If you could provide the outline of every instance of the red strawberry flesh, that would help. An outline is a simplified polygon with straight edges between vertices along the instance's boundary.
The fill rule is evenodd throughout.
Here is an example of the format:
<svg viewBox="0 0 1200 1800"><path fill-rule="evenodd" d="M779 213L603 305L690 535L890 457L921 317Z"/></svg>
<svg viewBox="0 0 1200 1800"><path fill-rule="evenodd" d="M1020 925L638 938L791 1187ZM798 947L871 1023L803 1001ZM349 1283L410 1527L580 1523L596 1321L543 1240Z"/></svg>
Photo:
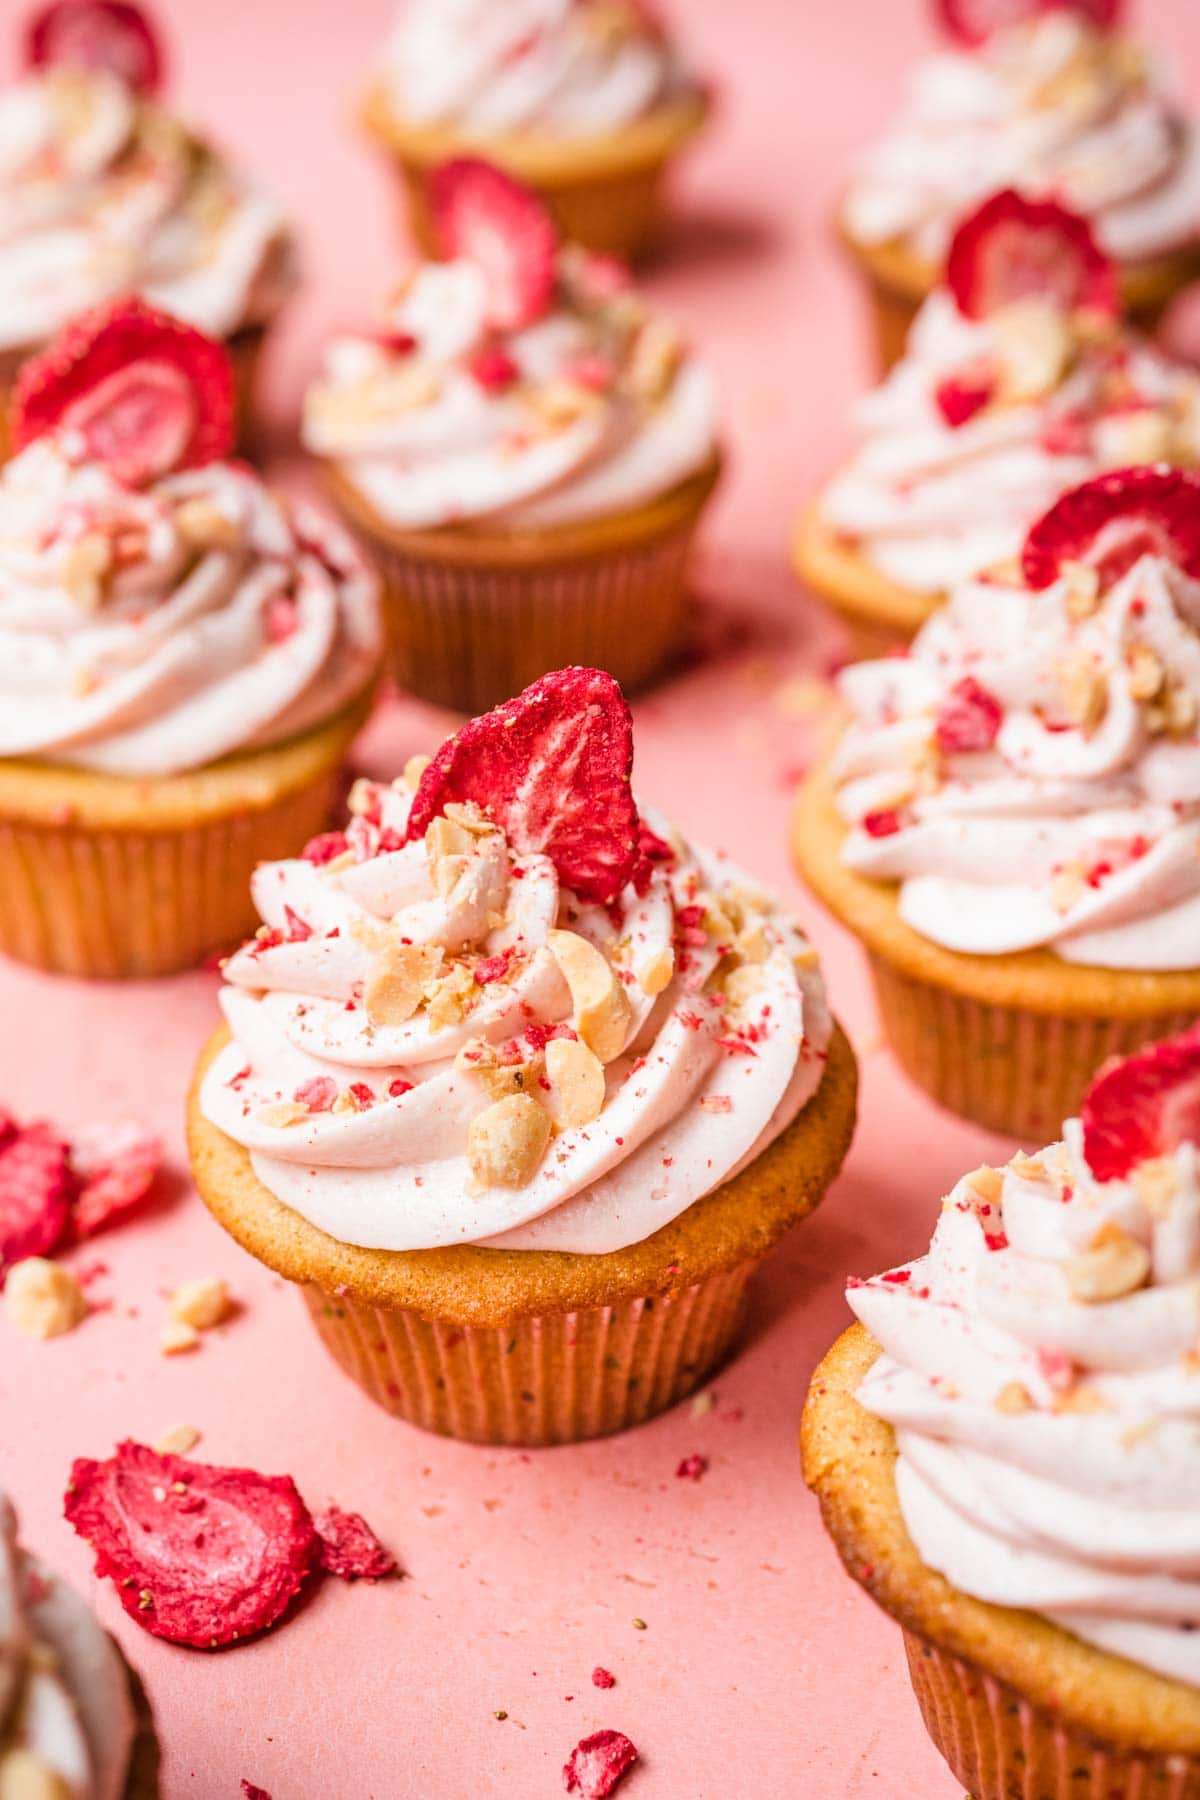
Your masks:
<svg viewBox="0 0 1200 1800"><path fill-rule="evenodd" d="M313 1522L291 1478L191 1462L127 1441L107 1460L76 1459L63 1505L66 1519L94 1550L96 1575L111 1577L126 1613L148 1632L176 1643L207 1649L232 1643L264 1631L281 1616L306 1579L319 1546Z"/></svg>
<svg viewBox="0 0 1200 1800"><path fill-rule="evenodd" d="M1029 200L1010 188L993 195L959 224L951 243L946 266L946 281L963 316L981 320L1016 302L1031 298L1043 299L1066 310L1085 309L1113 317L1118 313L1119 301L1114 267L1100 249L1086 220L1051 200Z"/></svg>
<svg viewBox="0 0 1200 1800"><path fill-rule="evenodd" d="M423 774L408 817L407 841L418 839L449 802L475 801L505 833L517 854L544 853L553 861L564 884L581 899L606 904L616 899L634 874L639 851L639 819L630 784L633 756L632 717L617 682L602 670L572 667L545 676L516 697L466 725L443 746Z"/></svg>
<svg viewBox="0 0 1200 1800"><path fill-rule="evenodd" d="M147 14L129 0L57 0L31 16L25 30L25 66L35 69L60 66L104 70L119 77L136 92L147 93L159 88L164 70L161 44Z"/></svg>
<svg viewBox="0 0 1200 1800"><path fill-rule="evenodd" d="M365 1579L375 1581L397 1573L397 1560L378 1540L361 1515L332 1506L316 1516L314 1522L320 1543L318 1556L321 1568L343 1580Z"/></svg>
<svg viewBox="0 0 1200 1800"><path fill-rule="evenodd" d="M1111 586L1146 553L1165 557L1193 578L1200 578L1200 473L1154 465L1109 472L1068 492L1030 529L1022 552L1022 570L1028 587L1041 591L1057 580L1066 562L1080 562L1097 569L1103 587Z"/></svg>
<svg viewBox="0 0 1200 1800"><path fill-rule="evenodd" d="M996 390L996 377L988 366L963 370L940 381L935 388L935 402L944 421L951 429L959 429L988 404Z"/></svg>
<svg viewBox="0 0 1200 1800"><path fill-rule="evenodd" d="M481 159L459 158L444 164L434 172L431 184L434 216L440 247L445 258L473 261L485 274L488 285L488 323L500 331L517 330L536 321L547 311L553 294L557 270L558 236L551 217L537 196L507 174Z"/></svg>
<svg viewBox="0 0 1200 1800"><path fill-rule="evenodd" d="M996 32L1034 17L1057 10L1074 11L1103 31L1114 28L1122 13L1124 0L935 0L935 8L939 22L948 35L968 47L978 47Z"/></svg>
<svg viewBox="0 0 1200 1800"><path fill-rule="evenodd" d="M1151 1045L1129 1058L1112 1060L1101 1069L1086 1093L1081 1110L1084 1159L1097 1181L1125 1180L1142 1162L1169 1154L1185 1142L1200 1145L1200 1028L1198 1024L1179 1036Z"/></svg>
<svg viewBox="0 0 1200 1800"><path fill-rule="evenodd" d="M635 1746L623 1733L609 1729L598 1732L579 1742L563 1769L565 1791L584 1800L607 1800L638 1756Z"/></svg>
<svg viewBox="0 0 1200 1800"><path fill-rule="evenodd" d="M140 1205L150 1193L163 1160L163 1145L156 1135L134 1122L100 1122L74 1132L70 1148L71 1168L75 1183L70 1222L72 1236L77 1240L89 1237Z"/></svg>
<svg viewBox="0 0 1200 1800"><path fill-rule="evenodd" d="M1003 717L1003 709L993 695L971 676L966 676L955 683L939 707L936 720L936 735L939 748L946 754L988 750L996 739Z"/></svg>
<svg viewBox="0 0 1200 1800"><path fill-rule="evenodd" d="M0 1114L0 1287L10 1267L27 1257L48 1255L63 1238L68 1228L72 1187L67 1146L50 1125L40 1122L20 1128L6 1115Z"/></svg>
<svg viewBox="0 0 1200 1800"><path fill-rule="evenodd" d="M69 323L44 352L24 363L19 373L12 408L12 438L18 450L51 431L64 436L80 459L105 463L119 479L133 486L176 469L199 465L227 455L233 444L234 408L232 370L225 346L137 299L127 298L98 307Z"/></svg>

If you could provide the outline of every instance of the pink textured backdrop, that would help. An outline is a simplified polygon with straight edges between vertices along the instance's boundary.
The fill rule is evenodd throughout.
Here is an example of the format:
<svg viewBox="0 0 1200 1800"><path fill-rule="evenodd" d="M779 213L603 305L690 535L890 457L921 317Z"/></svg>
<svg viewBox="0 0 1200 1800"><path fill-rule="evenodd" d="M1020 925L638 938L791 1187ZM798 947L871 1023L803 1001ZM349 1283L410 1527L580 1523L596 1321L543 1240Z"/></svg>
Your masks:
<svg viewBox="0 0 1200 1800"><path fill-rule="evenodd" d="M716 1382L717 1408L699 1419L685 1407L635 1434L581 1448L524 1455L443 1443L384 1418L325 1359L294 1295L233 1247L209 1220L182 1172L181 1099L194 1053L215 1019L215 977L200 974L161 984L87 987L0 969L0 1097L18 1113L46 1111L66 1122L112 1112L149 1118L167 1134L178 1172L169 1201L94 1249L111 1271L94 1289L113 1302L67 1339L31 1346L0 1321L0 1478L19 1504L29 1542L87 1590L143 1675L159 1716L169 1800L238 1800L243 1775L282 1800L525 1800L561 1792L561 1764L578 1738L604 1725L627 1731L644 1759L621 1792L631 1800L950 1799L962 1793L927 1742L904 1673L899 1634L843 1576L800 1479L795 1434L810 1369L846 1320L841 1281L920 1249L951 1179L1001 1146L938 1113L905 1083L879 1046L859 953L798 889L785 852L789 783L812 750L816 727L792 678L823 669L836 641L790 583L784 547L793 509L842 444L846 408L867 370L856 298L827 241L827 212L850 153L892 105L905 64L929 39L921 0L677 0L676 20L723 90L722 117L680 181L681 227L652 284L709 353L724 385L733 468L715 515L702 582L707 655L639 705L639 785L686 828L723 846L791 896L822 951L831 992L863 1062L862 1126L845 1173L820 1214L779 1249L760 1284L746 1351ZM308 1500L360 1507L403 1559L409 1579L371 1589L330 1583L275 1636L215 1657L158 1644L127 1621L59 1514L70 1459L187 1420L204 1431L199 1456L294 1473ZM351 121L354 83L389 20L386 0L170 0L173 95L271 182L304 227L308 283L279 341L272 393L279 452L323 327L355 316L398 255L392 191ZM208 1271L227 1276L243 1309L194 1356L166 1361L155 1350L165 1290ZM1140 0L1140 22L1178 57L1193 93L1200 94L1200 15L1192 0ZM399 706L372 729L363 758L381 771L438 740L443 719ZM711 1464L699 1484L674 1479L675 1464L697 1451ZM618 1677L607 1694L589 1684L597 1662ZM18 9L4 0L5 37Z"/></svg>

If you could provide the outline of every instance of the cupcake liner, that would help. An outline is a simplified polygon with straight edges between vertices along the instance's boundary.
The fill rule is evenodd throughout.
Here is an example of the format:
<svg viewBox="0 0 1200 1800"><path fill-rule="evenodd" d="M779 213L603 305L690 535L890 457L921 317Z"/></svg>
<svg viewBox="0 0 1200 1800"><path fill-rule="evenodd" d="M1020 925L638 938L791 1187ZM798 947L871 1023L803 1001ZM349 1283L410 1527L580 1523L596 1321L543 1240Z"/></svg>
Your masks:
<svg viewBox="0 0 1200 1800"><path fill-rule="evenodd" d="M463 1327L404 1309L379 1309L306 1283L301 1290L322 1341L343 1370L388 1412L426 1430L477 1443L534 1447L568 1443L614 1433L646 1421L693 1392L728 1352L741 1320L747 1283L759 1259L752 1259L679 1290L585 1310L529 1316L500 1327Z"/></svg>
<svg viewBox="0 0 1200 1800"><path fill-rule="evenodd" d="M991 1130L1040 1143L1057 1139L1063 1119L1076 1115L1082 1096L1101 1062L1115 1054L1128 1055L1150 1041L1179 1032L1196 1022L1190 1011L1171 1011L1134 1018L1049 1014L980 999L914 978L873 950L869 955L883 1029L893 1054L909 1077L946 1108Z"/></svg>
<svg viewBox="0 0 1200 1800"><path fill-rule="evenodd" d="M1200 1800L1200 1757L1135 1751L1100 1742L1063 1722L1056 1714L1027 1700L1014 1688L907 1628L904 1634L910 1677L929 1735L972 1800Z"/></svg>
<svg viewBox="0 0 1200 1800"><path fill-rule="evenodd" d="M552 669L572 664L607 668L627 689L646 683L682 644L688 609L687 564L698 522L720 472L716 457L709 467L651 505L622 519L543 532L520 540L516 549L499 534L477 539L460 533L392 533L366 513L336 469L326 471L334 502L364 543L383 579L391 665L398 684L422 699L470 713L485 711Z"/></svg>

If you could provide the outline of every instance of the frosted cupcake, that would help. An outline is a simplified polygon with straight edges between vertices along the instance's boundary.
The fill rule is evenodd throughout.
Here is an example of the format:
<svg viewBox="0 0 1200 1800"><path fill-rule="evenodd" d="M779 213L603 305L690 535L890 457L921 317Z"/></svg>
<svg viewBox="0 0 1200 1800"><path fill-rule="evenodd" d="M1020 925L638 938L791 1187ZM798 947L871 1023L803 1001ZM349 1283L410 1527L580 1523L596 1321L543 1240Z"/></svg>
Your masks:
<svg viewBox="0 0 1200 1800"><path fill-rule="evenodd" d="M749 1275L780 1234L814 1207L841 1164L854 1123L855 1067L849 1046L829 1014L814 952L778 905L720 858L686 843L631 797L632 724L616 683L598 670L560 670L462 731L392 786L358 785L349 826L254 874L262 930L225 965L224 1024L204 1052L189 1106L189 1144L198 1189L217 1218L250 1253L300 1286L318 1330L335 1359L389 1412L440 1432L477 1441L540 1444L587 1438L643 1421L697 1387L733 1344Z"/></svg>
<svg viewBox="0 0 1200 1800"><path fill-rule="evenodd" d="M476 712L567 661L604 666L629 685L647 680L678 645L686 623L686 562L698 521L719 474L712 379L671 326L647 312L617 265L561 243L537 197L486 164L459 161L438 172L436 190L443 260L419 265L394 290L374 331L333 341L304 410L303 442L321 460L333 500L383 572L398 679L424 698Z"/></svg>
<svg viewBox="0 0 1200 1800"><path fill-rule="evenodd" d="M568 237L598 251L630 257L646 249L660 228L668 167L706 120L710 104L705 90L687 71L661 24L639 0L407 0L374 73L364 104L364 122L395 164L405 186L411 226L426 248L438 247L430 193L430 173L447 158L467 154L485 156L540 192Z"/></svg>
<svg viewBox="0 0 1200 1800"><path fill-rule="evenodd" d="M236 374L240 427L250 422L253 373L267 328L294 284L292 237L276 205L258 192L203 139L169 113L153 98L164 74L163 53L148 15L125 0L57 0L27 22L24 74L0 94L0 409L3 413L20 364L47 343L73 316L132 290L227 344Z"/></svg>
<svg viewBox="0 0 1200 1800"><path fill-rule="evenodd" d="M847 1570L903 1628L911 1679L933 1741L976 1800L1035 1793L1042 1800L1139 1800L1148 1795L1191 1797L1200 1785L1200 1613L1196 1338L1200 1319L1200 1030L1102 1070L1058 1144L966 1176L947 1198L928 1254L847 1291L858 1320L818 1367L804 1411L804 1469Z"/></svg>
<svg viewBox="0 0 1200 1800"><path fill-rule="evenodd" d="M1050 202L1029 202L1010 190L993 197L961 224L951 244L945 284L933 291L916 318L903 359L858 409L859 443L851 458L809 506L798 527L794 558L801 577L846 620L859 651L869 655L910 638L954 586L1018 555L1030 525L1066 490L1110 468L1145 462L1194 463L1200 452L1200 379L1118 322L1116 274L1083 220Z"/></svg>
<svg viewBox="0 0 1200 1800"><path fill-rule="evenodd" d="M18 1544L15 1513L0 1491L0 1792L17 1800L152 1800L158 1795L156 1744L148 1709L121 1653L79 1597Z"/></svg>
<svg viewBox="0 0 1200 1800"><path fill-rule="evenodd" d="M944 1105L995 1129L1037 1139L1077 1108L1088 1078L1103 1056L1182 1028L1200 1011L1200 476L1157 468L1115 472L1068 494L1030 531L1020 580L967 582L919 634L908 656L854 665L840 679L852 721L828 762L805 785L795 818L794 852L811 886L869 951L885 1032L905 1070Z"/></svg>
<svg viewBox="0 0 1200 1800"><path fill-rule="evenodd" d="M233 417L232 374L224 347L138 301L124 301L81 318L21 372L13 416L16 455L0 473L0 950L43 967L80 975L148 975L181 968L243 936L252 919L246 888L253 866L326 823L344 754L367 710L382 648L375 582L346 538L312 512L273 493L247 465L227 461Z"/></svg>
<svg viewBox="0 0 1200 1800"><path fill-rule="evenodd" d="M1124 34L1117 0L936 0L936 13L949 45L917 67L903 112L878 144L862 158L845 196L839 221L842 240L871 288L883 368L901 355L913 313L935 284L956 222L988 194L1010 185L1034 197L1052 197L1088 218L1101 246L1117 265L1124 304L1139 327L1150 332L1170 300L1200 272L1200 143L1182 100L1141 46Z"/></svg>

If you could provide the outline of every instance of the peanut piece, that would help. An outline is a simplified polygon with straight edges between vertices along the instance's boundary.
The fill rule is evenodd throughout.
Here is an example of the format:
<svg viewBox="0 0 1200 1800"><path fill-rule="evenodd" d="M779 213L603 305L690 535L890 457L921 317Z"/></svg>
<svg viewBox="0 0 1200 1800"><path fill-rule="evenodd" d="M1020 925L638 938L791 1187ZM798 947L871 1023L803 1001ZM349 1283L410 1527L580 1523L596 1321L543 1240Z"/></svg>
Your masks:
<svg viewBox="0 0 1200 1800"><path fill-rule="evenodd" d="M381 1026L397 1026L403 1024L414 1015L423 1001L441 965L442 952L439 946L391 944L385 950L376 971L366 985L364 993L364 1007L370 1023Z"/></svg>
<svg viewBox="0 0 1200 1800"><path fill-rule="evenodd" d="M74 1276L59 1264L41 1257L29 1257L11 1266L4 1291L5 1310L13 1326L25 1336L43 1340L69 1332L85 1317L89 1309L83 1292Z"/></svg>
<svg viewBox="0 0 1200 1800"><path fill-rule="evenodd" d="M668 946L653 954L635 973L643 992L650 996L655 996L666 990L673 978L675 966L675 953L672 947Z"/></svg>
<svg viewBox="0 0 1200 1800"><path fill-rule="evenodd" d="M167 1305L172 1319L201 1332L220 1324L229 1312L229 1298L227 1284L222 1278L202 1277L187 1283L174 1291Z"/></svg>
<svg viewBox="0 0 1200 1800"><path fill-rule="evenodd" d="M1108 1225L1101 1229L1091 1247L1075 1257L1065 1266L1069 1290L1075 1299L1086 1304L1102 1303L1122 1298L1140 1288L1146 1280L1150 1270L1150 1257L1147 1248L1118 1226Z"/></svg>
<svg viewBox="0 0 1200 1800"><path fill-rule="evenodd" d="M548 945L570 990L573 1004L575 1029L586 1045L605 1063L613 1060L624 1048L631 1017L630 1003L618 976L603 954L593 945L576 933L564 930L551 930L548 935Z"/></svg>
<svg viewBox="0 0 1200 1800"><path fill-rule="evenodd" d="M473 1179L483 1187L500 1186L518 1189L528 1184L541 1164L549 1144L552 1130L550 1118L537 1102L525 1095L517 1094L494 1103L473 1119L468 1129L467 1162Z"/></svg>
<svg viewBox="0 0 1200 1800"><path fill-rule="evenodd" d="M562 1038L550 1040L545 1049L546 1074L551 1086L548 1105L552 1119L560 1129L586 1126L598 1117L603 1107L606 1092L604 1067L597 1056L581 1041Z"/></svg>
<svg viewBox="0 0 1200 1800"><path fill-rule="evenodd" d="M72 1788L61 1774L46 1764L30 1750L17 1746L0 1755L0 1800L71 1800Z"/></svg>

